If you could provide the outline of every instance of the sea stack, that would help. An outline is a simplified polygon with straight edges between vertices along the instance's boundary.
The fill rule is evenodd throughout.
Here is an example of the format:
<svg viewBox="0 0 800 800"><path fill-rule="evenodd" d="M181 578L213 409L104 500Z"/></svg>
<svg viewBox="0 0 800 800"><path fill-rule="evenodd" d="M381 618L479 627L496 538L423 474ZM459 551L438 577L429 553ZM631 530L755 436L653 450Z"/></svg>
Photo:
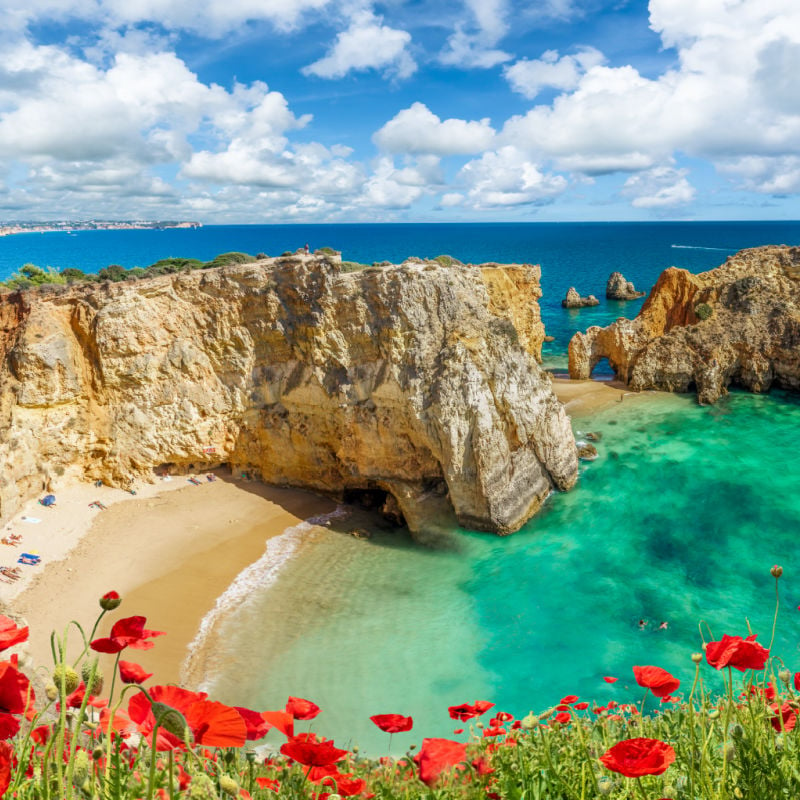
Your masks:
<svg viewBox="0 0 800 800"><path fill-rule="evenodd" d="M618 378L635 390L652 389L681 392L696 390L699 403L714 403L732 384L755 392L765 392L773 385L799 392L800 388L800 247L770 246L740 251L716 269L696 275L674 267L664 270L635 320L621 319L606 327L591 327L584 333L576 333L569 345L569 372L574 379L587 379L598 361L606 357Z"/></svg>
<svg viewBox="0 0 800 800"><path fill-rule="evenodd" d="M572 309L586 307L590 307L599 305L599 300L593 295L581 296L574 287L570 287L565 297L562 301L562 307Z"/></svg>
<svg viewBox="0 0 800 800"><path fill-rule="evenodd" d="M117 283L75 285L54 290L14 292L0 296L0 455L0 511L4 518L63 474L125 487L133 480L151 480L156 469L206 469L223 463L274 484L310 488L342 498L363 492L394 499L412 529L423 525L421 510L427 496L447 497L462 526L504 534L514 531L535 514L551 491L571 488L577 477L575 442L567 416L539 362L544 329L539 316L540 268L528 265L452 266L420 261L384 267L343 266L338 256L289 257Z"/></svg>
<svg viewBox="0 0 800 800"><path fill-rule="evenodd" d="M619 301L626 301L642 297L647 293L641 291L637 291L633 283L626 280L622 273L615 271L609 277L606 287L606 298Z"/></svg>

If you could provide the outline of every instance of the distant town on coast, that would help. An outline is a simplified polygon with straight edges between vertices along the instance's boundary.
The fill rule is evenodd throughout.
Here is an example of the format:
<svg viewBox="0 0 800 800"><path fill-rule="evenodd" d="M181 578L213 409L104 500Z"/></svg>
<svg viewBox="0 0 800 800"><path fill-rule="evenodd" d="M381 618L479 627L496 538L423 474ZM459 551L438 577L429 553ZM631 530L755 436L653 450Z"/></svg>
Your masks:
<svg viewBox="0 0 800 800"><path fill-rule="evenodd" d="M0 225L0 236L4 236L21 233L39 233L60 231L65 232L88 230L158 229L175 228L197 228L202 227L202 223L195 221L138 221L134 220L112 221L97 220L79 221L62 220L64 221L33 222L29 221L16 221Z"/></svg>

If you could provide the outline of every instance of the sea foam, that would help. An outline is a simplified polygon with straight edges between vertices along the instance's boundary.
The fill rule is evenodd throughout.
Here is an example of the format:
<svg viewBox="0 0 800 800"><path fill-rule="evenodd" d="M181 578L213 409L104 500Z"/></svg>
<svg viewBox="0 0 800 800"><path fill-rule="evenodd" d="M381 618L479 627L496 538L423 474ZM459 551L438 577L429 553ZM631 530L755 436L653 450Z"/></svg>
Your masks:
<svg viewBox="0 0 800 800"><path fill-rule="evenodd" d="M204 674L203 657L210 639L216 627L233 608L240 607L255 592L262 592L276 581L284 567L295 554L303 539L315 526L325 525L332 521L345 518L351 513L351 509L340 505L333 511L309 518L268 539L262 556L239 573L223 594L218 597L213 608L205 615L194 638L188 646L188 652L181 668L181 681L197 685L199 690L206 690L205 685L214 677Z"/></svg>

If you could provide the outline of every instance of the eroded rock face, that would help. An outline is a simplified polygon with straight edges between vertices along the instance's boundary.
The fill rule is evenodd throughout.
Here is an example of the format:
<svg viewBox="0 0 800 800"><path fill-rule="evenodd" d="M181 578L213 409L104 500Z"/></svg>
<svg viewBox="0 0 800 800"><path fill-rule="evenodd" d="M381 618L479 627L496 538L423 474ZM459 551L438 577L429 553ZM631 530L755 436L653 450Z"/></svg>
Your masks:
<svg viewBox="0 0 800 800"><path fill-rule="evenodd" d="M539 269L531 266L443 266L417 262L344 274L336 257L296 256L237 266L121 283L73 287L59 294L20 293L0 297L0 512L4 517L63 473L125 487L133 480L149 480L162 464L202 469L222 463L258 474L269 483L310 488L342 496L350 489L383 490L393 496L412 528L420 523L418 510L427 495L448 495L462 525L506 534L518 528L537 510L552 489L568 489L577 480L575 445L568 419L538 363L544 330L538 314Z"/></svg>
<svg viewBox="0 0 800 800"><path fill-rule="evenodd" d="M635 320L621 319L606 328L594 327L575 335L569 344L569 368L571 377L586 380L599 360L606 357L619 378L636 390L649 388L681 392L696 390L700 403L714 403L731 384L762 393L774 385L800 391L800 247L772 246L741 251L714 270L696 275L673 267L663 272Z"/></svg>
<svg viewBox="0 0 800 800"><path fill-rule="evenodd" d="M645 292L636 290L633 283L626 280L623 274L615 271L609 277L606 288L606 298L623 302L645 296Z"/></svg>
<svg viewBox="0 0 800 800"><path fill-rule="evenodd" d="M562 307L570 309L595 306L599 305L599 300L593 295L581 296L574 287L570 287L565 297L562 301Z"/></svg>

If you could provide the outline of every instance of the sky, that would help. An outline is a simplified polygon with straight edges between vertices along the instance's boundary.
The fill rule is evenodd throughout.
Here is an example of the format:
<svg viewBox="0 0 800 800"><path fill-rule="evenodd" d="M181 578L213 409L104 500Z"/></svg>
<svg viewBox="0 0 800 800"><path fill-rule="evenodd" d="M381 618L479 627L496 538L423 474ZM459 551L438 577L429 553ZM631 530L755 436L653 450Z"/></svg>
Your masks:
<svg viewBox="0 0 800 800"><path fill-rule="evenodd" d="M788 0L345 0L0 0L0 221L63 219L184 219L212 223L530 221L705 219L800 219L800 1Z"/></svg>

